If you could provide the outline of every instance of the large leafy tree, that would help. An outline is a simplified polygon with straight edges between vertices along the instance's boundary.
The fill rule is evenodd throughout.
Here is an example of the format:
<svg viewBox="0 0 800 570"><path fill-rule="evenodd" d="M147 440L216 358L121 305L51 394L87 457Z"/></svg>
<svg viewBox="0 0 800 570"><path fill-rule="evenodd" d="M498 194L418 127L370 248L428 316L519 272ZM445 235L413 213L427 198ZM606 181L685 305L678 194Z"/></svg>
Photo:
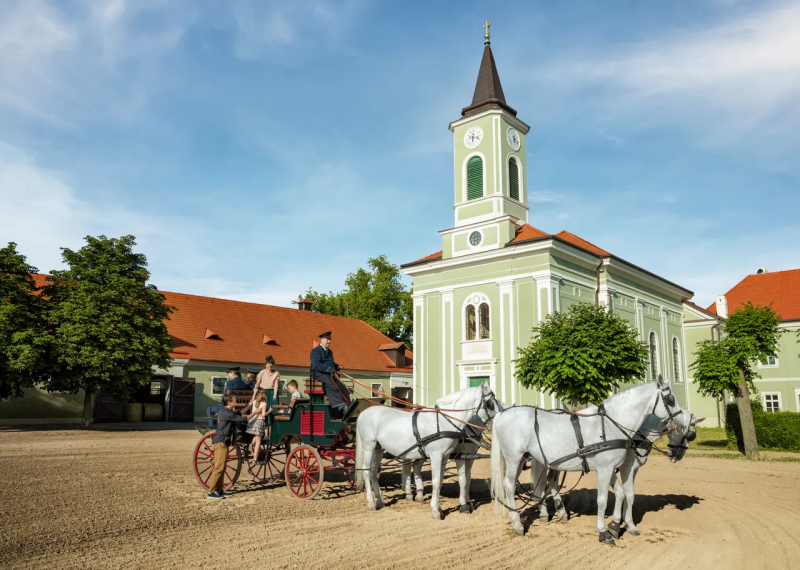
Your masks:
<svg viewBox="0 0 800 570"><path fill-rule="evenodd" d="M709 340L702 342L695 353L695 361L691 367L694 372L694 382L701 394L714 397L722 397L727 392L735 395L741 423L746 455L753 460L759 458L759 451L750 403L750 391L756 392L754 380L760 377L755 366L758 361L777 355L779 338L783 331L779 327L781 319L771 307L756 306L749 302L731 314L723 325L721 341Z"/></svg>
<svg viewBox="0 0 800 570"><path fill-rule="evenodd" d="M0 250L0 399L22 395L22 390L46 379L48 375L50 338L45 328L45 303L38 291L32 275L37 272L36 268L28 264L25 257L17 252L15 243L11 242Z"/></svg>
<svg viewBox="0 0 800 570"><path fill-rule="evenodd" d="M638 340L638 334L625 320L601 307L581 303L570 306L566 312L556 312L550 315L537 327L533 329L535 339L526 347L520 347L515 376L524 387L553 392L560 400L569 401L573 407L586 402L597 404L603 401L619 384L633 381L644 376L648 359L647 347Z"/></svg>
<svg viewBox="0 0 800 570"><path fill-rule="evenodd" d="M310 288L304 296L298 296L298 300L306 298L313 301L312 311L362 320L388 337L411 345L413 333L413 304L410 291L402 284L399 267L389 262L385 255L368 259L368 269L360 268L346 277L344 290L338 293L320 293Z"/></svg>
<svg viewBox="0 0 800 570"><path fill-rule="evenodd" d="M135 390L150 380L153 366L168 367L171 342L164 323L174 308L166 305L164 296L147 283L149 276L145 255L134 252L135 238L129 235L116 239L103 236L86 238L86 245L76 252L62 247L62 256L69 269L51 272L51 283L43 289L50 302L49 321L52 328L58 368L48 384L48 389L74 392L85 390L83 422L85 428L90 422L92 395L101 387L122 401L129 398Z"/></svg>

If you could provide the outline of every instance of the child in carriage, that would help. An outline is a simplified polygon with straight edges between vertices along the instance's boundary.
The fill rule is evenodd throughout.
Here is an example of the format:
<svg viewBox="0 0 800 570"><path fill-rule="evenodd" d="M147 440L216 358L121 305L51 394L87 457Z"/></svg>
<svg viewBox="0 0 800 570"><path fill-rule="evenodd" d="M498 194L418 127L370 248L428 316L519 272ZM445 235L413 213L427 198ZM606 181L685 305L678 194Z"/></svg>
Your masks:
<svg viewBox="0 0 800 570"><path fill-rule="evenodd" d="M258 461L258 457L261 444L265 431L266 417L272 413L272 407L267 411L267 392L263 391L258 391L253 402L253 408L252 413L248 415L248 425L246 432L254 436L252 442L253 457Z"/></svg>

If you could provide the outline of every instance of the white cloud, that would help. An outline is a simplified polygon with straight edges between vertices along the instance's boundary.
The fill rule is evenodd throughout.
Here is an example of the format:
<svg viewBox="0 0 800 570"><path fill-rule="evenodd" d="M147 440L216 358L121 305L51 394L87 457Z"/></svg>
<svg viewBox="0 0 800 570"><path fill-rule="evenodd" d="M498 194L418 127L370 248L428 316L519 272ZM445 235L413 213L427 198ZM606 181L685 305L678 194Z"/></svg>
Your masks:
<svg viewBox="0 0 800 570"><path fill-rule="evenodd" d="M618 88L605 102L627 117L633 112L640 114L645 122L673 122L678 116L693 121L700 119L702 124L712 121L729 135L767 126L785 127L788 119L795 127L800 121L796 104L800 88L800 3L783 1L703 30L677 30L647 42L625 46L617 50L564 62L556 62L543 72L541 80L571 88L581 84L604 84Z"/></svg>
<svg viewBox="0 0 800 570"><path fill-rule="evenodd" d="M555 192L544 190L546 191L528 191L528 199L529 203L551 203L561 201L564 197L563 195Z"/></svg>

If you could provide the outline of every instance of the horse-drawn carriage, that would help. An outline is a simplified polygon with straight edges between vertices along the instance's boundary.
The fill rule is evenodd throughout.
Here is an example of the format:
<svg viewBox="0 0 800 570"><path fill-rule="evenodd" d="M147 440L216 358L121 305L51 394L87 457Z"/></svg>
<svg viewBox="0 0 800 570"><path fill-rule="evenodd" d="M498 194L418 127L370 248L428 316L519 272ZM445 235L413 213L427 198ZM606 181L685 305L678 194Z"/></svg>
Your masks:
<svg viewBox="0 0 800 570"><path fill-rule="evenodd" d="M268 429L256 454L250 451L251 435L237 427L234 445L230 446L225 468L223 488L227 490L237 482L244 464L253 480L259 483L275 483L283 478L293 496L304 499L314 498L323 486L326 472L337 471L342 473L350 486L354 486L355 462L355 422L364 400L353 400L340 419L332 419L329 406L323 402L324 391L320 382L309 380L306 384L306 397L295 401L293 406L278 405L271 388L268 392L267 406L273 408L273 413L267 417L266 424ZM215 431L203 435L195 448L193 458L194 473L200 485L207 489L214 463L211 441ZM253 392L248 390L229 391L229 395L237 396L237 410L247 407Z"/></svg>

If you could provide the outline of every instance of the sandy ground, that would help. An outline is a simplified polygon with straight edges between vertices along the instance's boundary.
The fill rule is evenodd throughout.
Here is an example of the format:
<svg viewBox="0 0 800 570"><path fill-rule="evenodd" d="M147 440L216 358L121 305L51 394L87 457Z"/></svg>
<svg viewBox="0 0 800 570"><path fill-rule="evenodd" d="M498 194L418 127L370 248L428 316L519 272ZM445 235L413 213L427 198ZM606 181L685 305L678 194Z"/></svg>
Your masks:
<svg viewBox="0 0 800 570"><path fill-rule="evenodd" d="M641 537L623 536L613 548L599 544L594 526L594 475L587 476L565 499L573 517L568 523L532 524L524 537L514 537L505 518L497 516L488 502L488 460L477 465L471 492L479 507L471 516L457 513L457 483L451 466L444 489L445 521L431 521L429 505L402 500L398 473L386 472L381 478L388 506L379 512L367 512L363 495L354 494L338 482L329 482L315 500L304 501L293 498L284 486L259 487L243 473L235 495L223 501L208 501L191 473L190 456L199 435L193 431L130 432L20 431L0 431L0 461L5 482L0 488L3 522L0 531L0 566L7 568L437 568L670 568L800 568L800 463L758 462L688 457L676 466L654 456L637 478L635 514ZM573 485L576 475L569 475L567 486Z"/></svg>

